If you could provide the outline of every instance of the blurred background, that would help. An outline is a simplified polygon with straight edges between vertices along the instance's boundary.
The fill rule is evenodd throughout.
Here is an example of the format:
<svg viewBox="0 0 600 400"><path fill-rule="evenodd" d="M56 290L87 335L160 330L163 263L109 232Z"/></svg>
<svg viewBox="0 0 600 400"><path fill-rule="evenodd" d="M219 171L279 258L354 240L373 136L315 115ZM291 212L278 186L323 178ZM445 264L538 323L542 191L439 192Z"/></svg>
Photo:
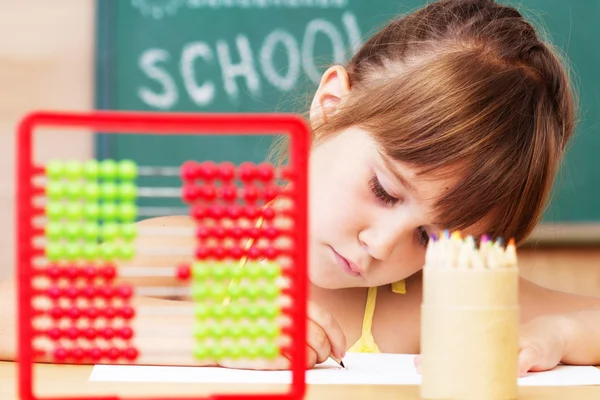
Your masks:
<svg viewBox="0 0 600 400"><path fill-rule="evenodd" d="M15 273L14 257L15 129L23 116L34 110L85 110L100 109L191 112L214 111L224 112L277 111L304 112L323 70L332 63L344 63L370 34L394 15L408 12L426 2L420 0L34 0L0 1L0 174L0 279ZM519 253L523 275L547 287L578 293L600 295L600 156L600 77L600 52L595 41L600 35L600 2L585 0L523 0L507 2L520 6L527 15L547 30L548 38L569 57L581 103L579 128L564 165L551 203L542 223ZM76 135L59 133L39 142L39 153L55 158L131 158L144 165L172 165L174 160L185 158L222 158L221 145L202 138L180 138L166 146L162 139L128 135L104 135L100 132L83 132ZM271 141L261 137L248 139L239 137L226 144L228 156L260 161L266 156Z"/></svg>

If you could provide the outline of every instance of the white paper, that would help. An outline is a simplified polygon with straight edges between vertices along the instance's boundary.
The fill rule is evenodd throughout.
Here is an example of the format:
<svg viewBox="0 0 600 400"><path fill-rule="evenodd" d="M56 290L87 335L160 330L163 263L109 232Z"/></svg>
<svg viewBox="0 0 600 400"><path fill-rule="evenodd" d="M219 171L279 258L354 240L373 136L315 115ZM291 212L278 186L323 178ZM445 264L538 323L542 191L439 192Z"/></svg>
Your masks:
<svg viewBox="0 0 600 400"><path fill-rule="evenodd" d="M291 380L291 371L259 371L209 367L136 366L110 365L95 365L90 376L89 381L137 382L249 383L262 384L289 384ZM310 384L417 385L421 384L421 377L416 371L413 363L414 355L400 354L379 354L347 353L343 360L347 369L343 369L330 360L306 372L306 382ZM560 365L550 371L531 373L517 380L520 386L562 386L585 385L600 385L600 369L588 366L568 366Z"/></svg>

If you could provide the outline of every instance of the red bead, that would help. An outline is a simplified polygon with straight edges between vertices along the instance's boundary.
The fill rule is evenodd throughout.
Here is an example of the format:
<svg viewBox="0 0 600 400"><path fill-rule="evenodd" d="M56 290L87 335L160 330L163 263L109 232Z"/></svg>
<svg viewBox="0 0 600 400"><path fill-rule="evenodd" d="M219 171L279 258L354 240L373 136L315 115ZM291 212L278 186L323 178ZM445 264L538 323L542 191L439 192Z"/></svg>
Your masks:
<svg viewBox="0 0 600 400"><path fill-rule="evenodd" d="M125 319L132 319L135 315L135 311L133 307L129 306L125 306L121 308L119 312L121 317Z"/></svg>
<svg viewBox="0 0 600 400"><path fill-rule="evenodd" d="M256 239L260 237L261 231L260 229L256 227L251 227L253 228L248 229L248 234L250 238L255 239Z"/></svg>
<svg viewBox="0 0 600 400"><path fill-rule="evenodd" d="M57 340L61 338L62 336L62 330L56 327L54 327L47 330L47 336L51 338L53 340Z"/></svg>
<svg viewBox="0 0 600 400"><path fill-rule="evenodd" d="M245 206L243 212L245 217L251 219L257 218L259 214L259 210L255 207L251 206Z"/></svg>
<svg viewBox="0 0 600 400"><path fill-rule="evenodd" d="M80 288L81 294L84 297L88 299L92 299L96 296L97 292L96 287L91 285L90 285Z"/></svg>
<svg viewBox="0 0 600 400"><path fill-rule="evenodd" d="M91 327L87 327L83 332L83 334L87 339L92 340L96 338L97 336L97 330Z"/></svg>
<svg viewBox="0 0 600 400"><path fill-rule="evenodd" d="M238 226L234 226L230 231L230 235L232 238L239 239L243 237L245 232L244 229Z"/></svg>
<svg viewBox="0 0 600 400"><path fill-rule="evenodd" d="M231 248L229 252L232 258L237 259L241 258L244 254L244 250L240 247L239 246L235 246Z"/></svg>
<svg viewBox="0 0 600 400"><path fill-rule="evenodd" d="M47 288L46 292L49 298L56 300L60 298L61 296L61 291L59 287L55 286L51 286Z"/></svg>
<svg viewBox="0 0 600 400"><path fill-rule="evenodd" d="M59 348L54 349L53 354L54 359L58 361L65 361L69 355L69 351L66 349L61 347L57 347Z"/></svg>
<svg viewBox="0 0 600 400"><path fill-rule="evenodd" d="M254 164L249 162L245 162L241 164L240 165L238 169L238 175L241 181L247 182L251 181L255 179L256 173L256 168Z"/></svg>
<svg viewBox="0 0 600 400"><path fill-rule="evenodd" d="M177 279L182 280L180 281L185 281L189 279L191 275L191 270L189 265L187 264L182 264L177 267L176 273Z"/></svg>
<svg viewBox="0 0 600 400"><path fill-rule="evenodd" d="M54 307L50 309L50 315L52 318L57 320L60 319L64 316L64 312L62 308L60 307Z"/></svg>
<svg viewBox="0 0 600 400"><path fill-rule="evenodd" d="M81 316L81 310L80 308L76 306L72 306L67 309L67 313L69 317L70 318L75 320L80 318Z"/></svg>
<svg viewBox="0 0 600 400"><path fill-rule="evenodd" d="M195 253L196 259L201 260L208 258L210 256L210 252L208 248L204 246L199 246L198 248L197 246Z"/></svg>
<svg viewBox="0 0 600 400"><path fill-rule="evenodd" d="M261 214L265 220L272 220L275 216L275 211L273 208L269 207L266 207L261 210Z"/></svg>
<svg viewBox="0 0 600 400"><path fill-rule="evenodd" d="M116 333L114 329L110 327L106 327L100 330L102 331L100 332L101 336L107 340L114 338Z"/></svg>
<svg viewBox="0 0 600 400"><path fill-rule="evenodd" d="M256 247L251 247L248 251L247 253L249 258L253 260L259 259L261 257L261 253L262 253L260 249Z"/></svg>
<svg viewBox="0 0 600 400"><path fill-rule="evenodd" d="M257 166L256 173L259 180L267 182L274 178L274 166L268 163L262 163Z"/></svg>
<svg viewBox="0 0 600 400"><path fill-rule="evenodd" d="M80 332L78 328L74 327L68 327L70 328L66 329L65 334L68 338L74 340L78 338L80 334Z"/></svg>
<svg viewBox="0 0 600 400"><path fill-rule="evenodd" d="M221 239L225 238L227 233L224 227L220 226L215 226L212 230L212 236L216 238Z"/></svg>
<svg viewBox="0 0 600 400"><path fill-rule="evenodd" d="M97 269L93 266L88 266L83 269L83 273L82 274L86 279L91 280L95 279L97 277L98 273Z"/></svg>
<svg viewBox="0 0 600 400"><path fill-rule="evenodd" d="M280 191L278 187L272 185L264 188L263 193L263 197L266 202L270 202L278 196Z"/></svg>
<svg viewBox="0 0 600 400"><path fill-rule="evenodd" d="M102 350L101 349L97 347L94 347L89 350L89 355L92 360L97 361L101 359L103 354Z"/></svg>
<svg viewBox="0 0 600 400"><path fill-rule="evenodd" d="M121 355L121 351L117 348L116 347L112 347L108 349L106 353L107 357L111 360L114 361L118 360Z"/></svg>
<svg viewBox="0 0 600 400"><path fill-rule="evenodd" d="M136 359L137 359L139 353L138 352L136 348L130 347L128 348L126 348L123 353L125 358L128 360L132 361Z"/></svg>
<svg viewBox="0 0 600 400"><path fill-rule="evenodd" d="M199 220L205 218L207 214L207 211L205 207L197 205L192 208L192 212L191 213L194 219Z"/></svg>
<svg viewBox="0 0 600 400"><path fill-rule="evenodd" d="M218 176L221 180L226 181L228 181L234 178L235 174L235 166L233 163L229 162L222 162L218 167Z"/></svg>
<svg viewBox="0 0 600 400"><path fill-rule="evenodd" d="M113 280L116 276L116 269L113 265L108 265L103 268L102 269L101 273L105 280L109 281Z"/></svg>
<svg viewBox="0 0 600 400"><path fill-rule="evenodd" d="M79 297L79 290L78 288L74 286L70 286L70 287L65 288L65 296L73 300Z"/></svg>
<svg viewBox="0 0 600 400"><path fill-rule="evenodd" d="M67 279L72 280L72 281L78 278L79 276L79 268L78 268L74 266L69 266L71 267L67 267L65 271Z"/></svg>
<svg viewBox="0 0 600 400"><path fill-rule="evenodd" d="M228 218L235 220L241 217L242 213L241 207L233 205L228 207L227 208L226 213Z"/></svg>
<svg viewBox="0 0 600 400"><path fill-rule="evenodd" d="M122 299L128 299L132 297L133 293L133 286L128 284L123 284L118 286L116 290L117 294L117 298L118 297Z"/></svg>
<svg viewBox="0 0 600 400"><path fill-rule="evenodd" d="M200 164L199 169L199 176L201 179L210 180L214 179L217 175L217 170L218 172L217 166L214 162L210 161L205 161Z"/></svg>
<svg viewBox="0 0 600 400"><path fill-rule="evenodd" d="M295 176L295 174L292 168L286 167L281 169L281 174L282 178L289 180L292 180Z"/></svg>
<svg viewBox="0 0 600 400"><path fill-rule="evenodd" d="M115 288L109 285L105 285L101 287L100 286L99 291L100 295L104 298L108 300L112 299L115 295Z"/></svg>
<svg viewBox="0 0 600 400"><path fill-rule="evenodd" d="M192 203L199 199L201 194L201 191L199 187L192 183L188 184L186 184L182 189L182 199L187 203Z"/></svg>
<svg viewBox="0 0 600 400"><path fill-rule="evenodd" d="M76 348L73 348L71 353L73 358L77 361L80 361L85 357L86 353L83 348L78 347L74 347Z"/></svg>
<svg viewBox="0 0 600 400"><path fill-rule="evenodd" d="M89 307L84 310L84 315L88 318L92 320L96 319L97 318L101 315L101 313L99 309L95 307Z"/></svg>
<svg viewBox="0 0 600 400"><path fill-rule="evenodd" d="M132 338L134 333L133 334L133 330L129 327L125 326L127 327L124 327L120 328L118 333L121 338L127 340Z"/></svg>
<svg viewBox="0 0 600 400"><path fill-rule="evenodd" d="M180 169L180 175L183 180L190 181L197 179L199 175L199 166L197 162L193 161L187 161L182 164L182 165Z"/></svg>
<svg viewBox="0 0 600 400"><path fill-rule="evenodd" d="M236 199L238 190L237 186L230 184L229 185L225 185L219 188L218 192L220 198L226 201L232 201Z"/></svg>
<svg viewBox="0 0 600 400"><path fill-rule="evenodd" d="M223 206L216 204L209 207L208 212L208 216L213 219L220 219L224 216L225 212L225 210Z"/></svg>
<svg viewBox="0 0 600 400"><path fill-rule="evenodd" d="M268 247L264 249L264 253L266 258L269 260L274 260L279 255L279 251L276 247L272 246L268 246Z"/></svg>
<svg viewBox="0 0 600 400"><path fill-rule="evenodd" d="M116 317L117 313L117 311L114 307L108 306L106 307L104 307L102 311L103 316L108 319L112 319Z"/></svg>
<svg viewBox="0 0 600 400"><path fill-rule="evenodd" d="M61 270L58 266L54 265L50 266L46 269L46 274L50 279L55 280L59 279L61 276Z"/></svg>
<svg viewBox="0 0 600 400"><path fill-rule="evenodd" d="M249 185L244 188L244 192L243 197L246 202L250 204L255 202L258 199L259 195L259 189L254 186Z"/></svg>
<svg viewBox="0 0 600 400"><path fill-rule="evenodd" d="M209 237L211 232L210 228L209 228L205 226L199 226L196 231L196 237L200 239L205 239Z"/></svg>
<svg viewBox="0 0 600 400"><path fill-rule="evenodd" d="M222 246L215 246L213 249L213 253L214 257L218 260L222 260L223 259L227 256L227 252L225 248Z"/></svg>
<svg viewBox="0 0 600 400"><path fill-rule="evenodd" d="M266 238L271 239L275 239L278 235L278 230L274 227L266 227L268 228L264 228L263 233Z"/></svg>
<svg viewBox="0 0 600 400"><path fill-rule="evenodd" d="M217 196L217 192L214 186L210 185L204 185L199 188L199 197L206 201L214 201Z"/></svg>

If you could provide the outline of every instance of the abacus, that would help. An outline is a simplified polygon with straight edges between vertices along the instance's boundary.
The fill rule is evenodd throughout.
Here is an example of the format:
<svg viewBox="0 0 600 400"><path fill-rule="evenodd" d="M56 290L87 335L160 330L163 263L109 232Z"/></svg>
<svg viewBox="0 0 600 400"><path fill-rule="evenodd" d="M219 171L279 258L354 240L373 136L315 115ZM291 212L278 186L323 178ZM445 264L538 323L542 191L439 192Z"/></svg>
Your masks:
<svg viewBox="0 0 600 400"><path fill-rule="evenodd" d="M118 364L145 363L160 356L146 357L145 350L139 346L135 323L140 314L156 311L159 307L137 305L134 296L183 296L193 300L192 307L161 310L169 316L181 310L186 330L177 330L165 343L192 342L190 348L169 350L169 357L182 350L192 365L223 360L270 360L284 356L289 359L292 378L288 392L257 394L264 399L301 399L305 393L305 360L307 277L307 163L310 140L309 131L301 117L285 114L193 114L120 112L64 113L40 112L25 117L19 127L17 142L17 247L19 392L22 399L51 399L34 394L34 363L39 361L74 364ZM113 134L183 135L285 135L289 140L289 161L281 169L268 163L234 163L205 160L182 160L181 165L168 167L142 166L131 160L54 160L39 164L32 147L39 128L64 129L84 129ZM137 219L185 213L193 224L164 230L137 225ZM159 234L191 238L194 246L180 247L139 244L141 238ZM177 253L188 261L158 267L130 266L142 251L151 260ZM180 209L138 206L139 198L153 196L178 198L184 206ZM180 177L180 187L138 187L137 178L145 176ZM127 277L167 277L178 284L139 287L128 282ZM55 400L119 399L118 394L51 398ZM210 398L250 398L258 395L218 393Z"/></svg>

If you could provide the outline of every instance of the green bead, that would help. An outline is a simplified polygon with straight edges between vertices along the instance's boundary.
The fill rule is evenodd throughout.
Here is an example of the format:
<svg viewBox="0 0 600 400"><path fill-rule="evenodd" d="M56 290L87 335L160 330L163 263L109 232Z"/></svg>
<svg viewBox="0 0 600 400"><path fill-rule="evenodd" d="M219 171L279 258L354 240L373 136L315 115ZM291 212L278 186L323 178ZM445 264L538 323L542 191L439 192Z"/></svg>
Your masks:
<svg viewBox="0 0 600 400"><path fill-rule="evenodd" d="M100 191L99 186L97 183L89 183L82 186L82 197L86 200L93 201L97 201L100 195Z"/></svg>
<svg viewBox="0 0 600 400"><path fill-rule="evenodd" d="M138 170L137 172L137 167L136 163L131 160L121 160L118 165L118 175L121 180L134 180L137 176Z"/></svg>
<svg viewBox="0 0 600 400"><path fill-rule="evenodd" d="M245 269L244 270L244 276L247 278L251 280L255 280L261 278L262 273L262 269L260 267L257 263L253 263L253 265L247 265Z"/></svg>
<svg viewBox="0 0 600 400"><path fill-rule="evenodd" d="M280 333L280 329L278 325L273 323L269 323L265 324L260 325L260 335L267 338L272 339L276 338L279 334Z"/></svg>
<svg viewBox="0 0 600 400"><path fill-rule="evenodd" d="M192 269L192 277L197 280L206 280L210 275L210 269L208 265L204 263L203 263L198 262L193 264Z"/></svg>
<svg viewBox="0 0 600 400"><path fill-rule="evenodd" d="M231 279L239 279L243 277L243 268L240 268L239 265L235 264L237 265L232 265L229 272L229 275Z"/></svg>
<svg viewBox="0 0 600 400"><path fill-rule="evenodd" d="M64 233L64 225L60 223L55 222L51 222L46 225L45 230L45 234L48 239L53 240L59 239L63 237Z"/></svg>
<svg viewBox="0 0 600 400"><path fill-rule="evenodd" d="M99 248L99 252L101 259L105 260L106 261L111 261L115 259L117 255L117 249L115 245L111 243L103 243Z"/></svg>
<svg viewBox="0 0 600 400"><path fill-rule="evenodd" d="M70 200L77 200L81 198L83 193L83 185L77 182L71 182L65 186L65 197L66 197Z"/></svg>
<svg viewBox="0 0 600 400"><path fill-rule="evenodd" d="M45 253L47 258L51 261L56 261L60 259L64 259L64 257L65 249L63 244L59 242L49 242L46 244Z"/></svg>
<svg viewBox="0 0 600 400"><path fill-rule="evenodd" d="M46 195L49 199L53 200L57 200L62 198L65 197L66 187L65 183L59 182L55 182L51 181L47 183L46 188Z"/></svg>
<svg viewBox="0 0 600 400"><path fill-rule="evenodd" d="M65 246L64 255L67 260L71 260L72 261L78 259L82 256L82 246L81 246L77 243L67 243Z"/></svg>
<svg viewBox="0 0 600 400"><path fill-rule="evenodd" d="M117 163L113 160L104 160L100 162L98 174L100 178L106 181L112 181L116 180L117 176Z"/></svg>
<svg viewBox="0 0 600 400"><path fill-rule="evenodd" d="M120 225L120 234L122 238L129 241L134 239L137 235L137 228L135 224L131 223L128 223Z"/></svg>
<svg viewBox="0 0 600 400"><path fill-rule="evenodd" d="M271 263L267 263L263 265L261 265L262 272L262 276L267 279L272 280L280 276L280 269L279 265Z"/></svg>
<svg viewBox="0 0 600 400"><path fill-rule="evenodd" d="M253 320L258 318L261 314L261 309L259 305L255 304L247 304L246 307L245 312L245 316L248 318Z"/></svg>
<svg viewBox="0 0 600 400"><path fill-rule="evenodd" d="M202 303L198 304L196 304L194 310L194 315L197 319L201 319L202 320L208 318L211 314L211 308L209 305ZM202 300L204 299L199 299Z"/></svg>
<svg viewBox="0 0 600 400"><path fill-rule="evenodd" d="M266 343L259 346L259 353L262 357L270 360L273 359L279 355L279 348L277 345L270 343Z"/></svg>
<svg viewBox="0 0 600 400"><path fill-rule="evenodd" d="M46 216L47 216L49 220L53 221L58 220L64 218L65 214L65 208L63 204L58 202L50 202L46 204Z"/></svg>
<svg viewBox="0 0 600 400"><path fill-rule="evenodd" d="M196 284L192 286L192 297L193 297L195 301L203 301L209 298L209 291L208 286L207 286L203 284ZM205 305L198 305L198 307L203 306ZM207 314L208 316L208 312L207 310Z"/></svg>
<svg viewBox="0 0 600 400"><path fill-rule="evenodd" d="M243 288L238 285L234 285L234 286L229 287L227 292L228 296L232 299L238 299L242 297L243 295Z"/></svg>
<svg viewBox="0 0 600 400"><path fill-rule="evenodd" d="M80 224L76 223L69 223L64 226L64 236L69 239L73 240L78 239L81 235L82 227Z"/></svg>
<svg viewBox="0 0 600 400"><path fill-rule="evenodd" d="M83 211L83 215L86 220L91 221L97 221L100 214L100 208L98 204L96 203L86 203L84 206Z"/></svg>
<svg viewBox="0 0 600 400"><path fill-rule="evenodd" d="M134 184L130 182L126 182L119 185L118 186L118 197L123 201L127 201L131 202L135 200L137 196L137 186Z"/></svg>
<svg viewBox="0 0 600 400"><path fill-rule="evenodd" d="M194 325L193 333L194 337L198 340L202 340L207 338L209 334L209 331L207 325L203 323L198 323Z"/></svg>
<svg viewBox="0 0 600 400"><path fill-rule="evenodd" d="M193 354L194 357L199 360L203 360L208 359L209 356L209 352L207 347L203 344L199 344L194 347Z"/></svg>
<svg viewBox="0 0 600 400"><path fill-rule="evenodd" d="M212 277L217 280L222 280L228 277L230 269L231 269L229 265L224 263L215 263L212 268Z"/></svg>
<svg viewBox="0 0 600 400"><path fill-rule="evenodd" d="M119 225L115 223L110 222L102 225L100 229L101 234L101 238L106 241L110 241L113 240L119 236Z"/></svg>
<svg viewBox="0 0 600 400"><path fill-rule="evenodd" d="M210 286L209 290L209 294L211 298L215 300L219 300L224 298L227 292L226 287L225 285L218 284L214 284Z"/></svg>
<svg viewBox="0 0 600 400"><path fill-rule="evenodd" d="M225 348L225 357L233 359L238 359L242 357L243 353L243 348L239 345L235 344L231 344L226 347Z"/></svg>
<svg viewBox="0 0 600 400"><path fill-rule="evenodd" d="M258 337L260 337L261 331L260 326L255 323L248 323L250 324L246 324L243 328L244 332L244 336L250 338L254 339Z"/></svg>
<svg viewBox="0 0 600 400"><path fill-rule="evenodd" d="M279 308L277 304L263 304L258 307L259 309L259 315L263 317L271 319L279 315Z"/></svg>
<svg viewBox="0 0 600 400"><path fill-rule="evenodd" d="M83 167L81 163L77 161L67 161L69 162L65 163L64 170L64 174L67 179L73 180L77 180L82 178L83 172Z"/></svg>
<svg viewBox="0 0 600 400"><path fill-rule="evenodd" d="M82 225L81 232L81 234L83 238L89 241L94 241L98 239L100 230L98 224L89 222ZM84 212L85 214L85 210L84 208Z"/></svg>
<svg viewBox="0 0 600 400"><path fill-rule="evenodd" d="M245 284L242 286L241 284L243 296L244 297L251 299L255 299L259 296L260 292L259 288L257 285L251 284Z"/></svg>
<svg viewBox="0 0 600 400"><path fill-rule="evenodd" d="M227 336L235 339L240 338L243 336L244 332L243 328L238 324L231 324L227 327L226 332L227 330Z"/></svg>
<svg viewBox="0 0 600 400"><path fill-rule="evenodd" d="M250 345L245 348L245 354L248 358L253 359L255 359L259 357L260 355L260 349L254 344Z"/></svg>
<svg viewBox="0 0 600 400"><path fill-rule="evenodd" d="M80 203L75 203L73 202L66 205L65 212L66 218L73 221L82 219L82 218L84 214L84 206Z"/></svg>
<svg viewBox="0 0 600 400"><path fill-rule="evenodd" d="M117 198L117 194L118 190L117 185L111 182L107 182L100 185L100 196L103 200L108 201L113 201Z"/></svg>
<svg viewBox="0 0 600 400"><path fill-rule="evenodd" d="M225 327L220 323L214 323L208 326L209 333L209 336L215 340L224 338L225 337L227 332L226 331Z"/></svg>
<svg viewBox="0 0 600 400"><path fill-rule="evenodd" d="M130 203L123 203L119 205L118 210L118 217L120 221L125 222L130 222L134 221L137 215L137 208L134 204Z"/></svg>
<svg viewBox="0 0 600 400"><path fill-rule="evenodd" d="M235 303L229 303L227 307L228 309L227 313L229 317L236 320L241 318L243 317L245 312L245 308L243 305Z"/></svg>
<svg viewBox="0 0 600 400"><path fill-rule="evenodd" d="M210 345L209 350L211 358L215 360L219 360L223 358L226 353L224 346L215 343L215 344Z"/></svg>
<svg viewBox="0 0 600 400"><path fill-rule="evenodd" d="M97 259L99 254L99 247L96 243L90 242L88 242L83 245L82 252L82 256L84 259L89 261Z"/></svg>
<svg viewBox="0 0 600 400"><path fill-rule="evenodd" d="M102 220L107 221L114 221L116 218L118 213L118 209L115 203L103 203L100 207L100 216Z"/></svg>
<svg viewBox="0 0 600 400"><path fill-rule="evenodd" d="M271 285L267 285L263 286L261 293L263 298L267 299L268 300L273 300L279 296L280 292L280 290L278 286L274 284L269 284Z"/></svg>
<svg viewBox="0 0 600 400"><path fill-rule="evenodd" d="M134 246L127 244L122 243L117 246L117 254L119 259L128 261L134 258L135 252Z"/></svg>
<svg viewBox="0 0 600 400"><path fill-rule="evenodd" d="M221 304L214 304L210 309L210 314L214 319L219 320L224 319L227 315L227 309Z"/></svg>
<svg viewBox="0 0 600 400"><path fill-rule="evenodd" d="M64 177L65 171L65 166L63 162L56 160L55 160L48 162L46 165L46 174L49 178L54 179L59 179Z"/></svg>
<svg viewBox="0 0 600 400"><path fill-rule="evenodd" d="M99 170L99 166L97 161L95 160L89 160L89 161L84 162L82 171L83 177L87 180L95 180L98 178Z"/></svg>

